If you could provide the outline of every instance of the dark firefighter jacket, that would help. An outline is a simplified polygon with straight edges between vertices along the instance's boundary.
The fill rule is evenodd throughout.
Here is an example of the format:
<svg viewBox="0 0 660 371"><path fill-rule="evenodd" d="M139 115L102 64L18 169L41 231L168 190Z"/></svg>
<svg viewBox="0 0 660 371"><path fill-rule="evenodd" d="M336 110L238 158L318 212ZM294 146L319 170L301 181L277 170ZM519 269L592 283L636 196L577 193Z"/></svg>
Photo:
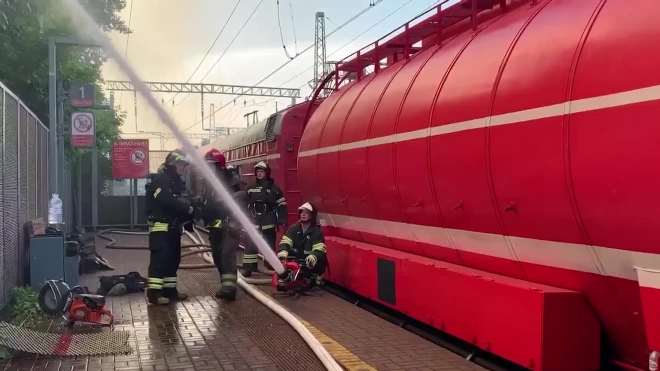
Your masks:
<svg viewBox="0 0 660 371"><path fill-rule="evenodd" d="M246 187L245 202L249 211L253 217L255 224L260 225L263 230L275 228L277 224L286 224L287 218L287 210L286 201L282 192L272 179L263 179L251 184Z"/></svg>
<svg viewBox="0 0 660 371"><path fill-rule="evenodd" d="M298 259L303 259L310 254L314 255L320 260L325 259L326 253L326 246L324 242L324 235L319 225L311 225L304 233L300 222L297 222L290 226L280 242L279 247L280 251L284 250L288 252L290 257L294 256Z"/></svg>
<svg viewBox="0 0 660 371"><path fill-rule="evenodd" d="M210 186L206 185L203 191L203 203L202 217L206 225L212 227L222 227L222 221L230 217L230 209L223 200L221 200L214 190ZM240 191L240 181L238 177L230 171L225 170L221 170L217 173L221 182L231 194Z"/></svg>
<svg viewBox="0 0 660 371"><path fill-rule="evenodd" d="M181 196L186 192L185 184L181 178L175 173L173 169L165 168L154 176L146 191L147 208L147 213L151 224L153 222L152 231L160 231L159 229L167 230L167 225L181 220L189 216L190 202Z"/></svg>

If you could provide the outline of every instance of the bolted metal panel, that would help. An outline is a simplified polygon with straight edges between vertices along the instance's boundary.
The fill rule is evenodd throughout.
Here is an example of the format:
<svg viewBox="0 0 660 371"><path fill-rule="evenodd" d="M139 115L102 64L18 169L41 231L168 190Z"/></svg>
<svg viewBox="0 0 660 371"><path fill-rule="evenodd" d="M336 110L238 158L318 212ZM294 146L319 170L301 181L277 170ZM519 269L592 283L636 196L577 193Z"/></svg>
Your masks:
<svg viewBox="0 0 660 371"><path fill-rule="evenodd" d="M27 128L28 134L26 138L28 146L27 147L27 164L28 188L27 199L28 203L27 216L28 220L32 220L37 218L37 195L40 189L39 185L37 160L36 143L38 143L39 135L38 131L40 131L35 118L31 114L28 118L28 123Z"/></svg>
<svg viewBox="0 0 660 371"><path fill-rule="evenodd" d="M4 181L3 195L4 201L4 232L3 255L4 253L2 283L5 287L4 298L6 303L8 299L9 289L18 283L18 268L19 220L19 171L18 150L19 146L18 139L18 115L19 103L15 98L5 93L4 132L4 169L3 167Z"/></svg>
<svg viewBox="0 0 660 371"><path fill-rule="evenodd" d="M15 275L16 284L22 284L24 274L26 241L25 240L24 226L28 220L28 212L29 204L28 197L30 190L29 184L31 183L29 170L28 166L29 162L28 155L28 143L30 140L28 118L28 112L20 103L19 130L18 136L19 142L19 208L18 231L18 244L16 247L16 264L14 267L17 271Z"/></svg>
<svg viewBox="0 0 660 371"><path fill-rule="evenodd" d="M0 88L0 226L2 226L0 229L0 280L4 280L4 256L5 252L4 233L4 217L6 206L4 196L4 164L5 160L4 151L4 111L5 113L4 104L5 93L1 86ZM4 307L6 303L5 299L6 289L4 282L0 282L0 308Z"/></svg>

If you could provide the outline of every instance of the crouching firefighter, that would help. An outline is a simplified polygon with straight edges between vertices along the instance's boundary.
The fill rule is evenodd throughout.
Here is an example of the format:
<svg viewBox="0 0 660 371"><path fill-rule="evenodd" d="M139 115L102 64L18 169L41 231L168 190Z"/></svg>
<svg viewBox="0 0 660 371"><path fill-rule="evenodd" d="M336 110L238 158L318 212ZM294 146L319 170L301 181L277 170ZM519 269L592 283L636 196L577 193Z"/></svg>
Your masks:
<svg viewBox="0 0 660 371"><path fill-rule="evenodd" d="M209 231L209 237L214 263L219 271L222 286L215 295L216 297L232 301L236 298L237 288L237 277L236 254L240 240L241 226L236 221L226 203L219 198L211 187L205 186L203 192L203 205L202 217ZM205 158L223 185L232 194L240 191L240 182L238 178L226 165L226 158L220 151L213 149L206 153Z"/></svg>
<svg viewBox="0 0 660 371"><path fill-rule="evenodd" d="M323 233L317 222L317 210L310 203L306 203L298 208L299 221L289 227L279 244L279 251L277 255L281 260L291 259L304 260L312 275L316 277L316 283L320 282L328 264L326 254L326 247Z"/></svg>
<svg viewBox="0 0 660 371"><path fill-rule="evenodd" d="M249 212L255 225L271 249L275 250L277 227L283 227L286 225L287 213L286 201L280 189L271 178L271 169L265 162L261 161L254 166L257 181L247 186L246 193L246 201ZM248 239L242 262L244 276L249 277L253 271L257 271L258 259L258 249L254 241ZM269 265L266 261L266 268L271 269Z"/></svg>
<svg viewBox="0 0 660 371"><path fill-rule="evenodd" d="M149 304L165 305L174 300L185 300L189 295L177 291L177 272L181 259L181 238L183 225L194 219L195 211L194 203L182 197L182 194L186 193L185 184L181 177L189 163L187 157L179 151L169 153L164 163L149 185L146 194L146 207L148 215L150 260L148 271L148 279L147 296Z"/></svg>

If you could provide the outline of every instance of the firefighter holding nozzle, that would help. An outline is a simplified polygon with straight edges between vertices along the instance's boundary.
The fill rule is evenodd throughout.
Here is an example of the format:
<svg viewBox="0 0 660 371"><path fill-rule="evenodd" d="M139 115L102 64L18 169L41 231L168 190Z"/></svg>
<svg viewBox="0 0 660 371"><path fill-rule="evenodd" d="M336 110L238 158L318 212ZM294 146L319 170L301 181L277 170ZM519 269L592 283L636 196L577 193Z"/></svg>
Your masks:
<svg viewBox="0 0 660 371"><path fill-rule="evenodd" d="M146 187L146 210L148 215L150 260L148 271L148 277L147 298L149 303L155 305L168 305L170 301L187 299L188 295L177 291L177 273L181 260L181 238L183 229L192 230L192 221L201 219L201 199L195 198L190 200L185 197L188 193L182 177L187 167L190 163L188 159L182 152L175 150L167 155L165 162Z"/></svg>
<svg viewBox="0 0 660 371"><path fill-rule="evenodd" d="M237 275L236 254L240 240L241 227L232 214L228 206L211 187L205 186L203 190L203 200L202 217L209 230L209 236L213 259L221 278L221 288L214 296L231 301L235 300L237 291ZM232 194L240 191L240 180L226 165L226 157L217 149L212 149L205 154L205 159L226 189Z"/></svg>
<svg viewBox="0 0 660 371"><path fill-rule="evenodd" d="M246 187L246 193L244 199L250 214L256 227L272 250L275 250L277 227L285 227L287 218L287 210L286 201L282 192L271 177L271 169L265 162L261 161L254 166L256 181ZM242 263L244 276L249 277L253 272L257 270L258 260L258 249L253 241L249 239L244 253ZM266 268L270 269L269 265L266 261Z"/></svg>
<svg viewBox="0 0 660 371"><path fill-rule="evenodd" d="M317 210L313 205L308 202L298 208L299 221L289 227L279 244L279 251L277 255L282 261L291 258L299 260L304 260L312 275L316 276L317 282L321 280L322 276L326 269L327 265L326 247L323 233L320 226L317 222Z"/></svg>

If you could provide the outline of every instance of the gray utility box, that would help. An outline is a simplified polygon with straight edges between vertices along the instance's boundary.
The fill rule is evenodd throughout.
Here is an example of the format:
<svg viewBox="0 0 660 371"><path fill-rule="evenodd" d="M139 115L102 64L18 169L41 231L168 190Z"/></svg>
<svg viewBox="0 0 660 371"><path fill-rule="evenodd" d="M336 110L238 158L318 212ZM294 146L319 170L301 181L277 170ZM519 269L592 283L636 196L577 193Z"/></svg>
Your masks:
<svg viewBox="0 0 660 371"><path fill-rule="evenodd" d="M78 273L78 267L79 263L77 251L77 246L74 252L73 246L66 247L71 243L65 243L64 235L58 234L47 234L43 235L37 235L30 237L29 246L30 266L30 283L32 290L39 291L46 280L63 280L71 287L79 284ZM67 249L69 252L71 256L67 256Z"/></svg>

